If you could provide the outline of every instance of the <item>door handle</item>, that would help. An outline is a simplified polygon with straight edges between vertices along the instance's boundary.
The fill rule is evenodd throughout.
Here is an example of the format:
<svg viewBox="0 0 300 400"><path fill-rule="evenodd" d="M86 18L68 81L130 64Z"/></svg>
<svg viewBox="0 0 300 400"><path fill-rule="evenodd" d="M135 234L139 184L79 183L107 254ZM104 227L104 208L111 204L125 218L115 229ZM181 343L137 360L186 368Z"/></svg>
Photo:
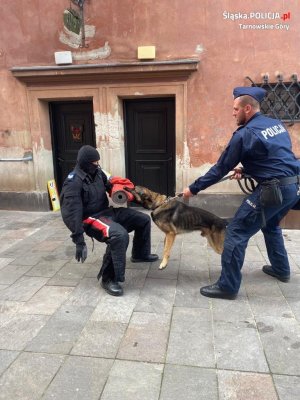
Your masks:
<svg viewBox="0 0 300 400"><path fill-rule="evenodd" d="M65 160L59 157L57 157L58 161L60 162L64 162Z"/></svg>

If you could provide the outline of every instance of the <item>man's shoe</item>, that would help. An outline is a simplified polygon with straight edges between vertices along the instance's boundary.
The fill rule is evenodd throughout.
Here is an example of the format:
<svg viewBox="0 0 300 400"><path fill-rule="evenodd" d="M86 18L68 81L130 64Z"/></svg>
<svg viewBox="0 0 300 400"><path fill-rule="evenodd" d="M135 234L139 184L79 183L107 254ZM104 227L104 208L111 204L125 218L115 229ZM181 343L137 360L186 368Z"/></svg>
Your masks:
<svg viewBox="0 0 300 400"><path fill-rule="evenodd" d="M237 297L237 293L233 293L227 292L223 290L219 287L218 283L216 283L211 285L200 288L200 293L204 296L212 298L219 298L224 299L233 300Z"/></svg>
<svg viewBox="0 0 300 400"><path fill-rule="evenodd" d="M117 283L119 282L110 281L112 280L104 281L102 279L101 284L103 288L104 288L107 293L113 296L122 296L123 294L123 288Z"/></svg>
<svg viewBox="0 0 300 400"><path fill-rule="evenodd" d="M283 276L276 273L273 269L271 265L264 265L262 269L262 270L264 273L276 278L281 281L284 282L288 282L290 279L290 275Z"/></svg>
<svg viewBox="0 0 300 400"><path fill-rule="evenodd" d="M149 254L149 255L143 258L137 258L131 257L131 261L132 263L149 262L153 262L157 260L159 259L157 258L159 258L157 254Z"/></svg>

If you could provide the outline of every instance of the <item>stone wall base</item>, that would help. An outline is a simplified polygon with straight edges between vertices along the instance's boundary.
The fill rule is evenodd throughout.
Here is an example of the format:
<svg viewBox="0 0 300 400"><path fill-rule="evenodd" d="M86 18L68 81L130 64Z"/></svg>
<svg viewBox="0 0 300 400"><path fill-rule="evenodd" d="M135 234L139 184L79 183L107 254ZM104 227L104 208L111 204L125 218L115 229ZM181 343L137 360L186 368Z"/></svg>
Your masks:
<svg viewBox="0 0 300 400"><path fill-rule="evenodd" d="M0 192L0 209L5 210L32 211L53 211L50 203L49 196L48 192L38 192Z"/></svg>

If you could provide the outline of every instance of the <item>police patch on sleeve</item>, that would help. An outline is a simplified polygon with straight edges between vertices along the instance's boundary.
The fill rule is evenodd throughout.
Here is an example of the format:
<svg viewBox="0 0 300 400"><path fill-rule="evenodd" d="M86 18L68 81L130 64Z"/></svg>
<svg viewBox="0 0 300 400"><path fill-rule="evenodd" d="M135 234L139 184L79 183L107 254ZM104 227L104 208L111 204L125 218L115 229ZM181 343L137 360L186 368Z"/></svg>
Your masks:
<svg viewBox="0 0 300 400"><path fill-rule="evenodd" d="M67 176L68 180L73 180L73 179L75 175L74 173L71 173Z"/></svg>

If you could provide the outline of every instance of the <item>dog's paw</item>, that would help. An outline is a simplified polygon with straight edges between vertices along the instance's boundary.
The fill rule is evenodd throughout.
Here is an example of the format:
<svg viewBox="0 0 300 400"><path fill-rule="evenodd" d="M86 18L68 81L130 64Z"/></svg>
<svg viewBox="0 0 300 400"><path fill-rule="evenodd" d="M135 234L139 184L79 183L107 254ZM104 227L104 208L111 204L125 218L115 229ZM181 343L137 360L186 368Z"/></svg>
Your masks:
<svg viewBox="0 0 300 400"><path fill-rule="evenodd" d="M159 267L160 270L162 270L166 268L167 264L162 262Z"/></svg>

